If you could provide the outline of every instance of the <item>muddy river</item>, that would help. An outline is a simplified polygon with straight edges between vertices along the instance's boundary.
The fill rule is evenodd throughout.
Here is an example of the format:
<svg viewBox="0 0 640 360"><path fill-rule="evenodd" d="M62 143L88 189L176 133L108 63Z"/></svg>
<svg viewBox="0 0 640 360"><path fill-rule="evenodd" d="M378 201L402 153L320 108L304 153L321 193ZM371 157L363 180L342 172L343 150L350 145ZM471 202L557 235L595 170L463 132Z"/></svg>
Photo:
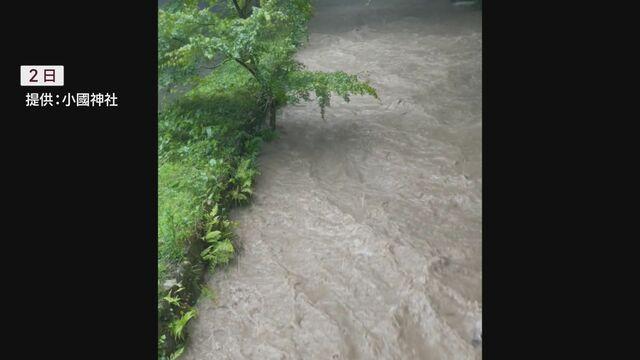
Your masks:
<svg viewBox="0 0 640 360"><path fill-rule="evenodd" d="M266 145L260 158L261 175L258 179L252 204L236 211L238 241L242 247L236 263L208 279L208 286L218 294L216 301L201 301L198 306L199 315L190 326L190 343L183 359L480 359L482 350L481 223L482 219L481 12L467 6L454 6L449 1L407 0L316 1L316 13L310 25L310 44L299 52L299 59L313 70L342 70L360 75L378 90L381 100L356 97L349 104L335 98L324 122L315 103L286 107L278 117L280 138Z"/></svg>

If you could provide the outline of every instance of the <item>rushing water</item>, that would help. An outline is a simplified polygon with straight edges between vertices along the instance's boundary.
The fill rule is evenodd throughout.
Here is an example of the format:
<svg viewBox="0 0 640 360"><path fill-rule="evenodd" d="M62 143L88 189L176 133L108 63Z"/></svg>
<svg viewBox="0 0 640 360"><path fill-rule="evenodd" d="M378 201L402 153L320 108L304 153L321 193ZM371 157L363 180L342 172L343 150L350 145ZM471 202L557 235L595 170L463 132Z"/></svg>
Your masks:
<svg viewBox="0 0 640 360"><path fill-rule="evenodd" d="M481 217L482 178L481 167L481 14L478 10L453 6L449 2L360 0L356 1L317 1L309 45L299 53L300 60L313 70L345 70L367 79L379 92L382 101L355 97L348 105L336 98L324 122L314 104L287 107L279 116L280 138L266 145L260 160L262 174L258 179L252 204L235 212L242 249L236 264L210 278L207 284L219 294L216 302L203 301L198 305L199 315L190 326L190 344L183 359L481 359Z"/></svg>

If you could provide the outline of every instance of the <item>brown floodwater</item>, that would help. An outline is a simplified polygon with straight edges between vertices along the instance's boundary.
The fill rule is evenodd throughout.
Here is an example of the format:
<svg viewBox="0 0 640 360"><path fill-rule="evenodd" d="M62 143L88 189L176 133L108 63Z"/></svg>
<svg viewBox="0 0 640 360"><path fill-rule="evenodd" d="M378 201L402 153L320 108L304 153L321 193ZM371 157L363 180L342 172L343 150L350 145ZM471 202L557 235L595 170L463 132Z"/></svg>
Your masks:
<svg viewBox="0 0 640 360"><path fill-rule="evenodd" d="M238 241L242 246L236 263L208 278L208 286L218 294L217 301L199 301L199 315L190 326L190 341L183 359L481 359L482 268L481 264L482 178L481 12L470 7L455 6L446 1L377 0L339 1L316 1L316 13L310 25L310 44L299 52L299 59L312 70L344 70L368 80L378 90L381 100L358 96L348 104L336 98L324 122L316 105L311 103L284 108L278 119L279 138L266 145L260 158L260 171L251 205L234 211L233 218L239 222Z"/></svg>

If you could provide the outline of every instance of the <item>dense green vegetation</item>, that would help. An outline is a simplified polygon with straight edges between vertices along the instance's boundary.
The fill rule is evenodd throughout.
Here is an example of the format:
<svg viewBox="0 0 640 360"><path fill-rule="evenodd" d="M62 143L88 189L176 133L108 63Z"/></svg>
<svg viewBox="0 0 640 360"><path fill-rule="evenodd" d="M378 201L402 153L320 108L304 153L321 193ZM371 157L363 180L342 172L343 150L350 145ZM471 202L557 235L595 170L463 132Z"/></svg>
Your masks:
<svg viewBox="0 0 640 360"><path fill-rule="evenodd" d="M196 87L168 105L159 114L159 147L158 270L160 322L159 336L165 349L173 351L184 336L182 328L175 326L193 317L191 308L199 286L198 263L191 252L198 250L196 255L208 262L210 268L228 263L233 254L231 224L226 217L230 207L245 202L250 196L252 183L256 173L255 160L263 138L271 136L270 130L262 130L253 120L261 118L262 114L255 97L255 89L247 83L248 78L239 66L229 63L214 73L210 74Z"/></svg>
<svg viewBox="0 0 640 360"><path fill-rule="evenodd" d="M316 99L323 117L333 92L348 101L350 95L377 95L373 89L353 76L342 72L326 73L308 71L294 59L295 50L307 39L307 23L311 15L310 0L236 0L192 1L172 1L159 12L159 91L173 94L159 112L158 133L159 158L158 297L159 320L158 335L159 359L174 359L182 352L187 323L197 315L193 307L199 295L204 265L210 269L227 264L234 255L233 224L228 219L229 208L249 201L254 179L257 174L256 159L262 143L274 136L277 109L283 105Z"/></svg>

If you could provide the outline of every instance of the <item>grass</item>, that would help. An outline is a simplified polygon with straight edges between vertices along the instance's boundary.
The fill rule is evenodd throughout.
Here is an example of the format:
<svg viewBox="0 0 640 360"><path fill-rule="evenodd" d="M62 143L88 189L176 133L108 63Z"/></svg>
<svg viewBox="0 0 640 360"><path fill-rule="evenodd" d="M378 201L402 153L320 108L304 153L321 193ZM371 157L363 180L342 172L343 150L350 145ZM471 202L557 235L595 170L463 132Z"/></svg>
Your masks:
<svg viewBox="0 0 640 360"><path fill-rule="evenodd" d="M203 79L190 91L165 107L159 114L159 154L158 255L159 359L170 359L177 356L184 347L187 323L197 315L193 307L202 290L202 285L183 274L188 271L181 267L186 263L195 268L201 262L211 269L228 264L234 255L233 223L227 219L230 208L246 203L250 198L254 179L257 174L256 158L264 139L273 138L273 132L262 128L265 112L258 106L257 89L244 70L234 63L227 63ZM167 289L163 285L168 280L175 280L173 286Z"/></svg>
<svg viewBox="0 0 640 360"><path fill-rule="evenodd" d="M247 85L248 79L243 70L230 64L205 78L191 91L166 108L159 116L159 157L158 258L159 281L165 280L171 269L183 260L187 240L197 235L198 225L203 222L207 205L220 204L224 206L227 199L233 197L240 202L248 199L251 181L255 174L253 159L258 150L260 142L255 133L255 119L260 116L251 86Z"/></svg>
<svg viewBox="0 0 640 360"><path fill-rule="evenodd" d="M202 211L202 196L206 191L206 182L201 173L195 168L185 164L174 162L166 162L160 165L158 172L159 179L158 206L158 256L159 260L158 265L159 280L164 281L170 268L174 267L184 259L184 249L186 245L186 240L195 233Z"/></svg>

